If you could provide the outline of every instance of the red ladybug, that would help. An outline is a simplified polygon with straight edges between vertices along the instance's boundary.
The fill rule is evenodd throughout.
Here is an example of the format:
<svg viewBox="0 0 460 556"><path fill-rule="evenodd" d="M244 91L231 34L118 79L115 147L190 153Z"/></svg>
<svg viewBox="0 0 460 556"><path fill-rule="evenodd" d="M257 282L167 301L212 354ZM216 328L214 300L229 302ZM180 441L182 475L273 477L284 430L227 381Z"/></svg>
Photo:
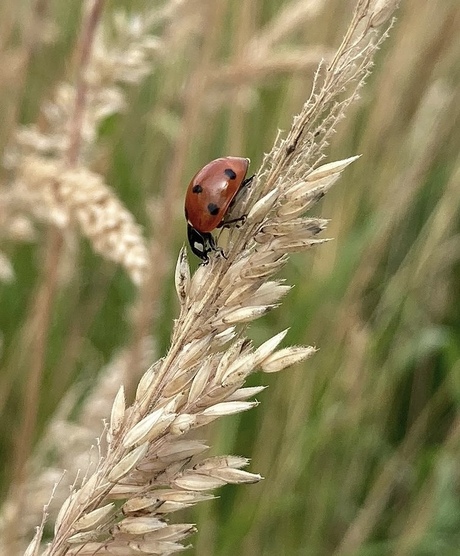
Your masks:
<svg viewBox="0 0 460 556"><path fill-rule="evenodd" d="M205 263L209 262L208 253L215 251L223 252L217 245L211 233L214 229L236 222L244 222L245 216L230 220L225 219L228 211L234 202L239 191L250 182L252 178L245 179L249 164L249 159L237 157L225 157L213 160L201 169L193 178L188 187L185 200L185 215L187 222L187 228L188 238L192 251Z"/></svg>

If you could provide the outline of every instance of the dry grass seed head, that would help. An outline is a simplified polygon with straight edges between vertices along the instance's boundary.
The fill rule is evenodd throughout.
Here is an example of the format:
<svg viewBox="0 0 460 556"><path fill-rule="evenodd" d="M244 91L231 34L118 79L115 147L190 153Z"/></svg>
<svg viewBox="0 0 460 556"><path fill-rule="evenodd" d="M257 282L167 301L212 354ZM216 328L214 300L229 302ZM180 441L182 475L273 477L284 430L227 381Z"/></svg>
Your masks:
<svg viewBox="0 0 460 556"><path fill-rule="evenodd" d="M108 498L130 498L155 497L155 489L168 487L185 491L191 504L194 495L230 483L257 482L261 476L241 469L247 464L246 458L224 457L209 458L197 464L190 461L201 447L191 446L175 455L173 450L163 462L157 451L192 428L201 426L221 416L234 414L254 407L257 402L228 398L236 392L240 392L246 376L260 365L268 372L275 372L292 363L310 356L315 350L310 347L293 347L276 350L283 333L254 350L244 338L233 342L226 351L218 351L222 343L215 338L235 326L249 322L271 309L284 291L279 283L266 281L287 261L287 252L311 247L319 241L313 237L323 228L323 223L302 218L302 214L323 196L331 184L319 181L341 172L346 164L342 161L334 172L326 165L320 166L323 151L337 123L363 83L378 43L374 41L369 23L362 26L363 20L372 21L373 12L368 2L359 1L352 24L336 56L328 68L322 67L322 84L318 74L314 90L285 140L280 140L267 156L242 207L251 217L241 229L230 231L227 259L212 258L208 266L199 268L188 287L188 272L183 252L180 257L177 289L183 308L174 329L173 343L168 353L144 384L141 400L135 400L127 421L111 439L107 455L94 474L71 498L68 507L61 516L55 536L48 549L48 555L60 554L59 547L67 542L72 525L97 508ZM187 524L169 530L166 541L160 534L168 528L161 526L161 507L154 504L150 515L126 517L120 520L104 540L78 544L70 548L70 554L117 553L129 555L137 552L170 553L185 548L174 541L192 531ZM222 288L232 283L242 288L231 304L227 303ZM241 305L248 291L260 292L258 305ZM264 243L256 243L255 236L263 228ZM350 84L353 88L345 100L338 100ZM155 426L166 421L168 425L157 434ZM117 409L114 422L120 422L121 409ZM297 219L293 225L284 225L288 218ZM144 387L155 382L155 389L150 391ZM227 288L227 297L233 293Z"/></svg>
<svg viewBox="0 0 460 556"><path fill-rule="evenodd" d="M112 189L105 184L101 176L83 167L68 169L62 163L35 156L28 156L20 167L18 187L23 201L38 218L48 221L61 228L67 228L73 220L78 223L83 234L88 238L96 252L124 266L136 284L141 284L149 267L149 256L145 241L132 215L122 204L115 195Z"/></svg>

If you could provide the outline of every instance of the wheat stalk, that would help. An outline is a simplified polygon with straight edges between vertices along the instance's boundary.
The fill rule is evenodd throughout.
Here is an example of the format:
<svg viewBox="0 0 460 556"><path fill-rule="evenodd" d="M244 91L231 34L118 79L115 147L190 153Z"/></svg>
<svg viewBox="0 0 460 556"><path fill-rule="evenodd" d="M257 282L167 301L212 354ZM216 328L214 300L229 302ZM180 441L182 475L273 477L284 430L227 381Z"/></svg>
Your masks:
<svg viewBox="0 0 460 556"><path fill-rule="evenodd" d="M258 402L248 400L264 388L244 388L247 375L259 368L266 372L277 372L312 355L315 348L296 346L277 349L287 332L281 332L255 349L244 336L245 325L275 307L290 288L280 281L270 279L286 262L290 252L304 251L326 240L315 237L327 226L325 219L304 217L304 213L325 195L343 170L358 157L321 165L324 150L335 126L357 94L371 66L372 57L385 34L379 34L374 28L388 19L396 3L359 1L348 31L331 64L319 68L312 93L285 139L278 140L257 174L246 197L237 208L247 214L245 226L230 231L225 259L217 256L191 276L185 249L181 250L177 263L175 281L181 309L175 324L168 353L145 373L139 383L133 404L127 407L122 386L114 399L107 431L107 452L98 462L95 471L65 501L56 520L53 538L43 554L47 556L109 554L170 554L184 549L181 541L195 530L192 524L167 525L165 515L213 497L209 491L221 485L257 482L261 476L242 469L249 463L246 458L232 456L200 457L208 446L185 437L187 432L221 417L252 409ZM26 550L27 556L39 554L42 526Z"/></svg>

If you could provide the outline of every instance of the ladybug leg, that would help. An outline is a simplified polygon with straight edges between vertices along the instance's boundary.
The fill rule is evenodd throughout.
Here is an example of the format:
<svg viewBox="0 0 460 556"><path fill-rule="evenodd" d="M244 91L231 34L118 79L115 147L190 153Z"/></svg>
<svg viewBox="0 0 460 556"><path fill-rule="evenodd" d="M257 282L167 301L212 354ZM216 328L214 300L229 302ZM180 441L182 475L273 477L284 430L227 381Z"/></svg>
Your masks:
<svg viewBox="0 0 460 556"><path fill-rule="evenodd" d="M237 228L244 224L246 220L247 216L243 215L233 219L228 220L224 220L218 224L217 228L225 228L229 227L234 224L235 224ZM242 181L237 193L233 199L229 206L230 211L235 204L241 197L241 193L244 188L249 187L255 176L254 175Z"/></svg>
<svg viewBox="0 0 460 556"><path fill-rule="evenodd" d="M236 224L237 228L244 224L247 218L246 214L239 217L234 219L223 221L219 224L218 224L217 228L228 228L232 226L230 225Z"/></svg>
<svg viewBox="0 0 460 556"><path fill-rule="evenodd" d="M227 258L224 251L221 247L218 246L213 236L210 233L206 235L210 236L207 238L209 243L209 249L207 252L213 251L219 253L224 259L228 259Z"/></svg>
<svg viewBox="0 0 460 556"><path fill-rule="evenodd" d="M241 198L242 192L245 188L249 187L253 180L255 176L256 175L252 175L252 176L243 180L235 196L229 206L230 210L236 202Z"/></svg>
<svg viewBox="0 0 460 556"><path fill-rule="evenodd" d="M235 196L229 206L229 211L241 197L242 191L247 187L249 187L253 180L255 176L255 175L252 176L243 180Z"/></svg>
<svg viewBox="0 0 460 556"><path fill-rule="evenodd" d="M239 190L240 190L245 187L249 187L253 180L255 176L255 174L248 178L244 179L240 186Z"/></svg>

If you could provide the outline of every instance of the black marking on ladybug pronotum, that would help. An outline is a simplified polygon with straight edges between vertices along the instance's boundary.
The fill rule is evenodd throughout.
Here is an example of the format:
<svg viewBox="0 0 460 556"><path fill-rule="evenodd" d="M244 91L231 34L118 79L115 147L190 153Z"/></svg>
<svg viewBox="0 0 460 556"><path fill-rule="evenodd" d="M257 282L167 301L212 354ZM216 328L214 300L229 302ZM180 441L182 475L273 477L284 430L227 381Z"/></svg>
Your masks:
<svg viewBox="0 0 460 556"><path fill-rule="evenodd" d="M224 174L231 180L237 179L236 178L237 176L235 172L230 168L228 168L224 170Z"/></svg>
<svg viewBox="0 0 460 556"><path fill-rule="evenodd" d="M201 185L200 184L196 184L193 188L192 191L194 193L198 193L196 194L202 193L203 189Z"/></svg>
<svg viewBox="0 0 460 556"><path fill-rule="evenodd" d="M211 215L216 216L219 212L220 209L219 208L215 203L209 203L207 207L208 210Z"/></svg>

